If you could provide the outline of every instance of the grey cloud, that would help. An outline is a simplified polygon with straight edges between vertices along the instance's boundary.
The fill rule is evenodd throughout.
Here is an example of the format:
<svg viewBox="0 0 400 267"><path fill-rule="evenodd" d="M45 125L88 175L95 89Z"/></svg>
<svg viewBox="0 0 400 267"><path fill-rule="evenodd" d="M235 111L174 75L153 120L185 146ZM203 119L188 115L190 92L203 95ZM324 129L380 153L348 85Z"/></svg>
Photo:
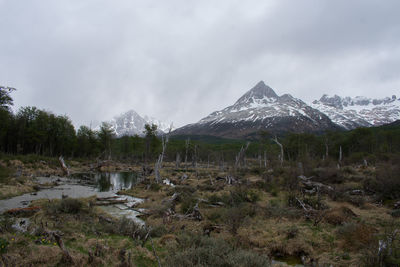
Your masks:
<svg viewBox="0 0 400 267"><path fill-rule="evenodd" d="M399 48L400 22L397 13L400 8L400 2L393 0L384 1L370 0L339 1L317 0L292 1L286 0L262 1L186 1L182 0L162 1L93 1L20 1L2 0L0 6L0 83L18 88L14 95L16 106L33 105L70 116L76 124L105 120L129 109L165 120L174 121L176 126L194 122L213 111L231 104L247 90L261 79L274 88L278 94L289 93L309 101L318 98L323 94L363 95L375 97L396 94L400 86L400 77L398 73L400 58Z"/></svg>

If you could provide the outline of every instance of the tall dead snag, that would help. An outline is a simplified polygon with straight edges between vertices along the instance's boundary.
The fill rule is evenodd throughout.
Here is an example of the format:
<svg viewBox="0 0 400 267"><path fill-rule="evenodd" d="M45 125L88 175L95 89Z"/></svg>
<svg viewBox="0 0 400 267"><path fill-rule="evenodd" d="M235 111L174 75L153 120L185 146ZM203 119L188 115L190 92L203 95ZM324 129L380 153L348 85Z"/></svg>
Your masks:
<svg viewBox="0 0 400 267"><path fill-rule="evenodd" d="M325 139L325 157L327 160L329 156L329 152L328 139Z"/></svg>
<svg viewBox="0 0 400 267"><path fill-rule="evenodd" d="M65 174L68 176L70 175L69 169L68 169L67 165L66 165L64 160L62 156L61 155L58 159L61 166Z"/></svg>
<svg viewBox="0 0 400 267"><path fill-rule="evenodd" d="M249 146L250 142L247 142L245 148L243 145L241 148L237 156L236 157L235 165L235 169L238 169L240 167L244 167L245 165L245 153Z"/></svg>
<svg viewBox="0 0 400 267"><path fill-rule="evenodd" d="M264 166L266 169L267 165L267 153L265 149L264 154Z"/></svg>
<svg viewBox="0 0 400 267"><path fill-rule="evenodd" d="M157 183L160 183L162 180L160 173L160 169L162 168L162 164L165 153L166 147L169 140L169 135L171 131L172 127L173 126L171 126L168 133L164 136L162 136L162 152L159 156L157 161L155 165L155 179Z"/></svg>
<svg viewBox="0 0 400 267"><path fill-rule="evenodd" d="M341 168L342 156L342 146L340 146L339 149L339 155L337 167L339 170Z"/></svg>
<svg viewBox="0 0 400 267"><path fill-rule="evenodd" d="M181 153L177 152L176 157L176 168L179 168L180 167L181 159L180 154Z"/></svg>
<svg viewBox="0 0 400 267"><path fill-rule="evenodd" d="M190 139L189 137L186 141L185 139L185 148L186 146L185 154L185 168L187 171L187 165L188 153L190 141Z"/></svg>
<svg viewBox="0 0 400 267"><path fill-rule="evenodd" d="M280 159L281 165L283 165L284 155L283 146L278 140L276 134L274 138L271 138L271 140L275 142L280 148L281 151L280 155Z"/></svg>
<svg viewBox="0 0 400 267"><path fill-rule="evenodd" d="M195 144L194 146L194 150L192 160L192 167L195 168L197 167L197 149L198 145Z"/></svg>

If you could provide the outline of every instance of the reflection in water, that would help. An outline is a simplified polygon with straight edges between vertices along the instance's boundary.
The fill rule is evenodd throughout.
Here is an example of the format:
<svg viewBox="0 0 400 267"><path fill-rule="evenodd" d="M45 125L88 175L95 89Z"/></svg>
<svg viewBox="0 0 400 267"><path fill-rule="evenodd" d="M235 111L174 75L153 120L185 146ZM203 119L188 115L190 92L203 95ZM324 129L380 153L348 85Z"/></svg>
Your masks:
<svg viewBox="0 0 400 267"><path fill-rule="evenodd" d="M117 192L122 189L130 189L136 184L139 179L137 173L131 172L123 172L121 173L88 173L74 174L73 177L41 177L37 179L40 184L46 184L57 183L58 185L54 187L40 190L32 194L30 193L3 200L0 200L0 214L7 210L15 208L27 207L32 200L43 199L61 199L64 195L73 198L89 197L95 195L100 198L114 197L121 200L125 200L127 202L118 206L114 205L102 207L113 216L124 216L133 219L141 224L144 224L141 220L135 217L140 213L130 208L137 203L142 202L142 200L137 198L121 195L117 195Z"/></svg>
<svg viewBox="0 0 400 267"><path fill-rule="evenodd" d="M101 192L108 191L112 191L126 189L131 189L134 184L136 183L137 179L137 174L133 172L122 172L118 173L101 173L95 174L95 177L94 177L97 182L97 186L99 191Z"/></svg>
<svg viewBox="0 0 400 267"><path fill-rule="evenodd" d="M78 179L83 180L94 185L98 191L102 192L113 191L117 191L125 189L131 189L138 181L138 173L134 172L114 172L110 173L88 173L74 174L73 177Z"/></svg>

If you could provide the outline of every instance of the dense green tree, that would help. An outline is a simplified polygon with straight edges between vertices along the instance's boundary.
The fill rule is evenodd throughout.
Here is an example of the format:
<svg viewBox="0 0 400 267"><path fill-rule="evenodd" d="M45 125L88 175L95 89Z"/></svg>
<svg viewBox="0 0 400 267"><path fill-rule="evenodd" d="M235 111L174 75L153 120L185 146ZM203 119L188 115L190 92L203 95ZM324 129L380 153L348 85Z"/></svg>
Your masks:
<svg viewBox="0 0 400 267"><path fill-rule="evenodd" d="M15 88L7 87L0 86L0 109L2 109L9 110L10 106L14 105L13 104L13 100L10 95L11 92L16 90Z"/></svg>
<svg viewBox="0 0 400 267"><path fill-rule="evenodd" d="M145 136L145 160L146 162L151 158L155 156L158 147L160 143L160 142L157 137L157 125L153 124L151 125L147 124L146 123L144 132Z"/></svg>
<svg viewBox="0 0 400 267"><path fill-rule="evenodd" d="M82 157L90 157L95 155L99 153L98 149L99 145L99 143L95 132L88 127L86 126L82 126L78 129L77 136L77 140L76 155Z"/></svg>
<svg viewBox="0 0 400 267"><path fill-rule="evenodd" d="M100 128L100 130L98 134L102 148L103 151L107 159L111 159L111 149L112 143L114 136L114 132L112 128L112 125L106 122L103 122Z"/></svg>

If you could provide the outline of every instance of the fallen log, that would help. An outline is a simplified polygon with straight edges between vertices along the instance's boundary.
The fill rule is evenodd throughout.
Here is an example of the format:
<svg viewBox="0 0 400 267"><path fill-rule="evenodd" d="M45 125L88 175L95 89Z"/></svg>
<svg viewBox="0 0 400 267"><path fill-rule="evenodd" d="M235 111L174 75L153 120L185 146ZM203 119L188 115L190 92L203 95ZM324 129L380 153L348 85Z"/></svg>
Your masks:
<svg viewBox="0 0 400 267"><path fill-rule="evenodd" d="M333 189L331 186L325 185L321 183L317 182L314 182L310 180L314 177L313 176L309 177L308 178L302 175L297 177L299 178L302 184L307 190L311 190L316 189L318 192L320 188L321 189L324 189L328 191L332 191Z"/></svg>
<svg viewBox="0 0 400 267"><path fill-rule="evenodd" d="M105 200L103 201L96 201L94 205L99 206L105 206L119 204L124 204L128 202L127 200Z"/></svg>
<svg viewBox="0 0 400 267"><path fill-rule="evenodd" d="M31 215L32 215L37 212L42 208L35 206L34 207L18 208L16 208L5 211L6 214L13 215L13 216L18 215L22 215L22 214L26 216Z"/></svg>
<svg viewBox="0 0 400 267"><path fill-rule="evenodd" d="M99 201L103 201L112 199L121 198L118 196L112 196L108 197L97 197L96 200Z"/></svg>

